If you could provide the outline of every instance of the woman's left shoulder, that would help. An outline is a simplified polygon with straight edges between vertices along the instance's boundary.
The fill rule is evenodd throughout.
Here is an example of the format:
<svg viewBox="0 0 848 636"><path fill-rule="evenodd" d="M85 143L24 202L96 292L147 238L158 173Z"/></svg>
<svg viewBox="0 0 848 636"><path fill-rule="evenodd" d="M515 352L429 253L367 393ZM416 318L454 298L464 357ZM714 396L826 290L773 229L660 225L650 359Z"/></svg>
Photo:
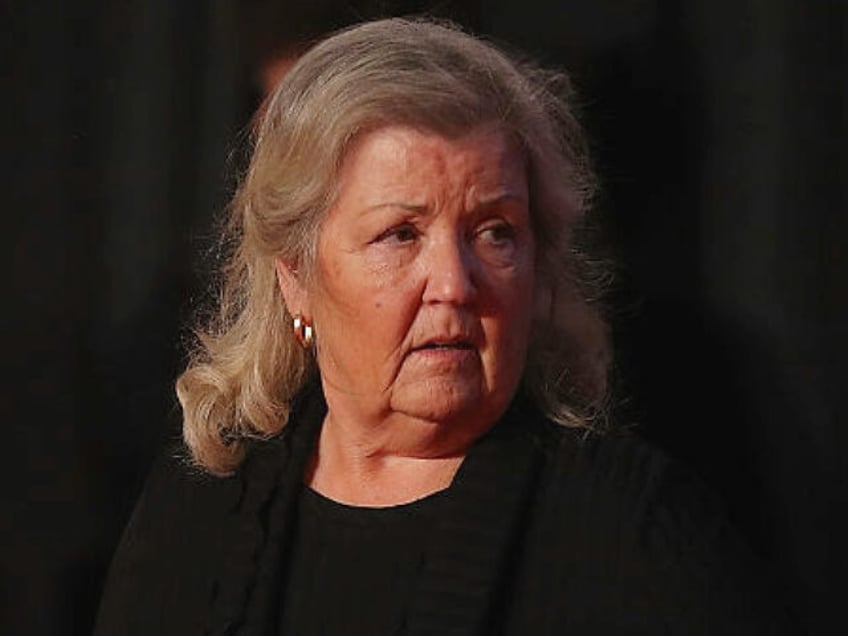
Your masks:
<svg viewBox="0 0 848 636"><path fill-rule="evenodd" d="M630 509L634 512L657 506L695 513L700 510L717 516L722 510L722 502L692 471L631 431L596 432L590 429L569 428L547 421L541 429L543 433L537 436L544 451L548 486L555 491L560 488L589 488L597 495Z"/></svg>
<svg viewBox="0 0 848 636"><path fill-rule="evenodd" d="M691 470L630 432L601 434L547 423L537 435L544 457L536 498L536 516L530 542L539 557L535 564L555 588L569 589L569 597L581 600L574 606L567 602L574 614L571 619L602 620L674 633L793 633L793 624L767 574L767 567L756 558L729 521L723 501Z"/></svg>

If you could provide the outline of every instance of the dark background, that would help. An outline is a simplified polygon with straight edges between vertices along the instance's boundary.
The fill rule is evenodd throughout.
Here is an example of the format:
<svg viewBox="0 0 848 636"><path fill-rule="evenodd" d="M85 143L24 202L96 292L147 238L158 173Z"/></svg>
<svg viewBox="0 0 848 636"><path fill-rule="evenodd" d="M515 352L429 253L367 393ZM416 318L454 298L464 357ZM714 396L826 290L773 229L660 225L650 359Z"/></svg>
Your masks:
<svg viewBox="0 0 848 636"><path fill-rule="evenodd" d="M619 270L613 300L619 413L658 445L686 462L726 499L731 516L770 569L804 624L816 634L842 622L844 550L835 539L846 536L846 384L846 249L848 245L846 96L848 92L845 3L821 1L507 0L474 3L344 2L325 14L285 1L269 12L256 2L143 0L4 2L0 6L4 223L7 288L2 313L4 363L2 515L0 521L0 632L7 634L89 634L105 569L151 460L161 442L178 435L179 415L171 385L184 360L181 345L194 303L203 298L212 220L228 199L255 96L253 70L277 38L288 45L354 18L429 7L573 72L605 191L600 203Z"/></svg>

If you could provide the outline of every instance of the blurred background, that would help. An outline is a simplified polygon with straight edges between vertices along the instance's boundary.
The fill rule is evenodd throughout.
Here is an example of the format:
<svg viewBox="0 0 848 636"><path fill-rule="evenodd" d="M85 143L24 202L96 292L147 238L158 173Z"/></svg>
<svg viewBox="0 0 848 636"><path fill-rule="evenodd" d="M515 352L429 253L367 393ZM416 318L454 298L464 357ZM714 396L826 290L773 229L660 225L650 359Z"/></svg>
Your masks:
<svg viewBox="0 0 848 636"><path fill-rule="evenodd" d="M262 93L320 34L361 19L422 12L443 16L573 74L602 182L602 225L619 268L610 301L617 358L615 373L619 416L656 444L689 465L725 498L730 514L812 634L843 622L842 593L848 500L846 414L846 257L848 246L846 98L848 94L845 2L821 1L513 0L462 2L82 0L0 2L0 57L7 289L2 318L4 343L2 515L0 521L0 634L89 634L106 568L153 456L162 443L179 435L179 413L171 385L183 361L193 308L206 297L215 219L226 204L244 160L247 130Z"/></svg>

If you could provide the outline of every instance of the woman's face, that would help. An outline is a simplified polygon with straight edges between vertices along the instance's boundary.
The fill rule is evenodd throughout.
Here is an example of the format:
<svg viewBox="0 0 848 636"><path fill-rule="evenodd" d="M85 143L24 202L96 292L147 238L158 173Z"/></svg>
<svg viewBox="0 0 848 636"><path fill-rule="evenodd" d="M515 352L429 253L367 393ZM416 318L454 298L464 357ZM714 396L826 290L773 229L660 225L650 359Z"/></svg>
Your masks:
<svg viewBox="0 0 848 636"><path fill-rule="evenodd" d="M381 425L393 420L451 430L454 438L474 440L495 422L511 400L523 371L531 319L534 284L534 238L531 226L524 157L514 142L496 127L480 128L460 138L450 139L409 127L389 126L364 135L353 143L342 165L337 199L320 229L314 280L295 301L314 324L319 368L331 415L342 415Z"/></svg>

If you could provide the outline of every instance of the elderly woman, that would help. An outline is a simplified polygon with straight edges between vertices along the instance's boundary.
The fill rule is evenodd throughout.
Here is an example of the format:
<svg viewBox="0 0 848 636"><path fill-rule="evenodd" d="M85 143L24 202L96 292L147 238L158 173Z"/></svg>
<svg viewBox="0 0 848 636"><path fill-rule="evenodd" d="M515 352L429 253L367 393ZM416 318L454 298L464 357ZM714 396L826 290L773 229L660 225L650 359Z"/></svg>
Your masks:
<svg viewBox="0 0 848 636"><path fill-rule="evenodd" d="M588 299L585 263L574 246L573 231L590 204L592 180L565 78L518 62L449 25L391 19L362 25L331 37L303 57L269 99L257 128L252 161L232 204L225 240L230 247L216 321L199 333L197 350L177 384L190 463L170 454L155 468L113 563L99 618L99 634L437 634L760 633L782 622L748 574L743 554L711 502L662 457L632 440L593 433L604 402L607 353L604 327Z"/></svg>

